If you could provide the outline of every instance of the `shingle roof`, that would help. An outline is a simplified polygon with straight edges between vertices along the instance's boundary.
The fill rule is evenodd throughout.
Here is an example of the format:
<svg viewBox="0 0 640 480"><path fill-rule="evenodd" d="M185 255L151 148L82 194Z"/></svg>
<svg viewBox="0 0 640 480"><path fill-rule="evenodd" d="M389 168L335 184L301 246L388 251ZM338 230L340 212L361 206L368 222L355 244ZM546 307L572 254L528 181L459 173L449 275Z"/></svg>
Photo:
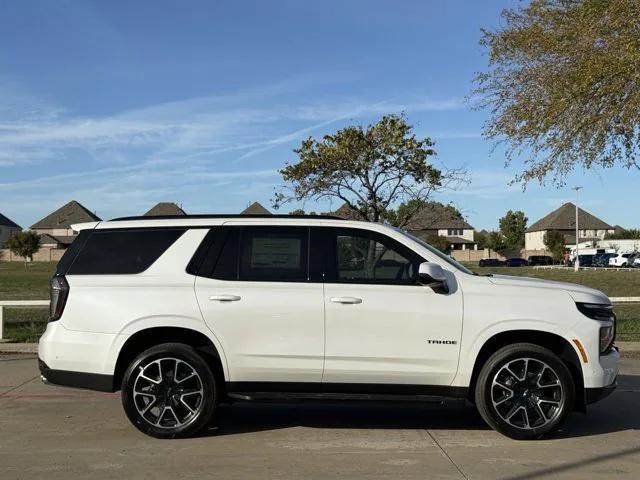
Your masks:
<svg viewBox="0 0 640 480"><path fill-rule="evenodd" d="M47 234L41 234L40 237L40 245L49 244L58 244L66 246L70 245L75 239L77 235L67 236L55 236Z"/></svg>
<svg viewBox="0 0 640 480"><path fill-rule="evenodd" d="M7 217L0 213L0 226L4 226L17 228L21 228L21 227Z"/></svg>
<svg viewBox="0 0 640 480"><path fill-rule="evenodd" d="M254 202L241 212L241 215L271 215L271 212L268 210L258 202Z"/></svg>
<svg viewBox="0 0 640 480"><path fill-rule="evenodd" d="M61 207L31 226L30 229L55 229L53 228L70 229L72 224L102 220L78 202L73 200Z"/></svg>
<svg viewBox="0 0 640 480"><path fill-rule="evenodd" d="M157 204L144 214L144 216L156 216L179 215L186 215L186 212L176 204L171 202L161 202Z"/></svg>
<svg viewBox="0 0 640 480"><path fill-rule="evenodd" d="M532 232L548 230L568 230L575 229L575 204L569 202L564 204L560 207L534 223L527 229L527 232ZM614 228L600 219L580 208L579 207L578 212L579 228L593 230L610 230Z"/></svg>
<svg viewBox="0 0 640 480"><path fill-rule="evenodd" d="M449 243L456 244L473 244L477 243L472 240L465 239L461 237L455 236L447 236L443 237L446 238Z"/></svg>
<svg viewBox="0 0 640 480"><path fill-rule="evenodd" d="M362 220L360 214L355 211L345 202L343 205L333 212L329 212L330 215L338 217L343 219L350 220Z"/></svg>
<svg viewBox="0 0 640 480"><path fill-rule="evenodd" d="M471 225L451 207L442 204L438 202L430 202L418 211L405 227L408 230L425 230L448 229L474 229Z"/></svg>

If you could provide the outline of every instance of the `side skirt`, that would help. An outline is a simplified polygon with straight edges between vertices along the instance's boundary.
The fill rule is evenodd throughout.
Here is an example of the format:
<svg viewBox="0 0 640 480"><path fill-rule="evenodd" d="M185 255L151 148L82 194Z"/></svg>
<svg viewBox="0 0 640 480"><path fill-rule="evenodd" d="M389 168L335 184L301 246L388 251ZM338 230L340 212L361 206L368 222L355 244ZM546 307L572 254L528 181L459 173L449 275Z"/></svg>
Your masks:
<svg viewBox="0 0 640 480"><path fill-rule="evenodd" d="M226 389L229 397L235 400L257 401L268 400L278 401L301 400L320 401L324 400L335 401L396 401L441 402L443 398L467 398L469 388L432 385L379 384L323 383L259 382L226 382Z"/></svg>

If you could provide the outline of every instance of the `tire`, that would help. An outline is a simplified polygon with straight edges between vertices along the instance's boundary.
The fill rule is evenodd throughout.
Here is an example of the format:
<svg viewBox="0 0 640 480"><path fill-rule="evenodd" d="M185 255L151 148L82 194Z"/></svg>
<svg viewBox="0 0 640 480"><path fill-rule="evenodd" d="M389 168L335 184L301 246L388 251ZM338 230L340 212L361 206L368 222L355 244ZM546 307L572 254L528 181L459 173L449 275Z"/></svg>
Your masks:
<svg viewBox="0 0 640 480"><path fill-rule="evenodd" d="M574 406L575 390L574 382L569 370L560 358L548 349L534 344L518 343L501 348L490 357L482 368L476 384L475 395L475 403L483 419L495 430L511 438L520 440L537 439L553 431L563 424Z"/></svg>
<svg viewBox="0 0 640 480"><path fill-rule="evenodd" d="M218 399L218 391L213 373L202 357L190 346L179 343L165 343L150 348L136 357L124 374L122 386L122 402L126 415L134 426L144 433L156 438L182 438L195 435L211 421Z"/></svg>

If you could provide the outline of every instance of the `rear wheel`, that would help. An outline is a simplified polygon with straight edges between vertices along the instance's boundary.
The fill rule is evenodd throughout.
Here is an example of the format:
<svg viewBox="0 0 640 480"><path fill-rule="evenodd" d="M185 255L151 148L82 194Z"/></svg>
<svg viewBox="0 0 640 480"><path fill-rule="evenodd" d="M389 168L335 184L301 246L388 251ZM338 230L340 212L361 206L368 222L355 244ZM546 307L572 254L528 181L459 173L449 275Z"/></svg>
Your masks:
<svg viewBox="0 0 640 480"><path fill-rule="evenodd" d="M215 380L210 368L200 355L190 346L177 343L166 343L151 348L140 354L132 363L124 374L122 389L122 404L129 419L140 431L157 438L168 438L187 437L196 433L208 424L212 417L217 401L217 394Z"/></svg>
<svg viewBox="0 0 640 480"><path fill-rule="evenodd" d="M492 428L514 439L533 439L538 438L558 428L566 419L574 404L575 390L573 379L566 365L554 353L547 349L533 344L521 343L504 347L491 356L481 370L476 386L475 398L477 407L483 418Z"/></svg>

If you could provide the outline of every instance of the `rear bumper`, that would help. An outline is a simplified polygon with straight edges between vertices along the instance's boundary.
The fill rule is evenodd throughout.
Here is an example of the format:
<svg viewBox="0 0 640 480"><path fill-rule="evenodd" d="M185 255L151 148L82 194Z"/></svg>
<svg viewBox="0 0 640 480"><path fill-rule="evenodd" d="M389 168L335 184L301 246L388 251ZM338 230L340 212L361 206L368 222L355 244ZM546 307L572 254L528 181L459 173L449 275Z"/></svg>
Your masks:
<svg viewBox="0 0 640 480"><path fill-rule="evenodd" d="M113 376L100 374L62 370L50 369L45 362L38 358L39 369L44 383L63 386L93 390L107 392L113 392Z"/></svg>

